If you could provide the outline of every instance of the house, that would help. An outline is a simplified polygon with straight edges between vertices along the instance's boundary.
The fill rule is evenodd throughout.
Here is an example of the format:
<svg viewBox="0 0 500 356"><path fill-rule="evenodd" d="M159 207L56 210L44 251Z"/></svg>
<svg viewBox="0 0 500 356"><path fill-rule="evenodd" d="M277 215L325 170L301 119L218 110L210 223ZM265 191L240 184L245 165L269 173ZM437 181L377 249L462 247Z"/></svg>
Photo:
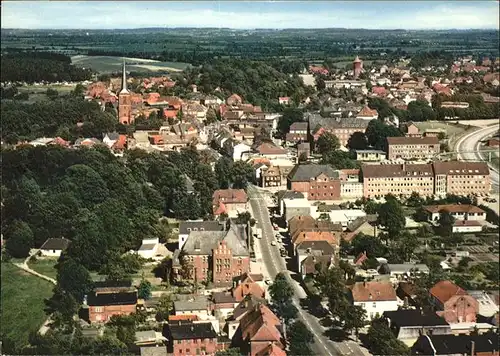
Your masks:
<svg viewBox="0 0 500 356"><path fill-rule="evenodd" d="M297 157L299 158L304 157L307 159L310 157L311 147L310 143L308 142L297 143Z"/></svg>
<svg viewBox="0 0 500 356"><path fill-rule="evenodd" d="M263 285L264 278L262 274L258 274L244 273L235 283L232 290L232 294L235 299L238 303L242 301L247 295L252 295L258 298L265 298L265 291Z"/></svg>
<svg viewBox="0 0 500 356"><path fill-rule="evenodd" d="M337 259L338 249L327 241L321 240L319 241L304 241L297 245L295 250L297 261L297 265L302 278L309 274L316 274L316 263L327 267Z"/></svg>
<svg viewBox="0 0 500 356"><path fill-rule="evenodd" d="M251 151L251 146L248 145L244 143L240 143L234 146L233 147L233 152L232 157L233 155L233 161L243 160L242 159L244 154L246 153L250 153Z"/></svg>
<svg viewBox="0 0 500 356"><path fill-rule="evenodd" d="M387 264L385 265L391 277L395 277L397 280L401 280L406 279L409 277L415 276L421 273L425 274L429 274L429 268L424 264L402 263L404 264Z"/></svg>
<svg viewBox="0 0 500 356"><path fill-rule="evenodd" d="M212 197L213 201L213 212L216 217L224 213L228 214L230 216L235 216L239 213L244 212L248 210L248 206L247 204L248 200L246 192L242 189L219 189L214 192Z"/></svg>
<svg viewBox="0 0 500 356"><path fill-rule="evenodd" d="M480 335L421 335L414 344L411 349L412 355L452 356L461 355L494 356L499 356L499 346L498 335L492 332Z"/></svg>
<svg viewBox="0 0 500 356"><path fill-rule="evenodd" d="M370 236L376 237L378 235L377 230L377 215L372 214L364 216L360 216L355 219L347 224L346 228L342 234L342 238L347 242L351 241L354 237L360 233Z"/></svg>
<svg viewBox="0 0 500 356"><path fill-rule="evenodd" d="M225 230L225 223L217 221L181 221L179 224L179 239L178 248L181 250L191 231L207 231L220 232Z"/></svg>
<svg viewBox="0 0 500 356"><path fill-rule="evenodd" d="M394 311L398 309L398 301L395 290L390 282L356 282L350 289L353 305L360 306L366 311L366 316L369 321L377 317L377 315L381 316L385 311Z"/></svg>
<svg viewBox="0 0 500 356"><path fill-rule="evenodd" d="M285 347L285 343L283 339L281 321L267 306L260 304L243 316L240 321L239 330L233 337L233 343L237 345L241 345L240 349L242 353L254 356L263 355L265 350L272 344L283 350Z"/></svg>
<svg viewBox="0 0 500 356"><path fill-rule="evenodd" d="M307 142L308 140L308 122L294 122L290 127L289 131L286 135L285 140L288 145L294 145L301 142Z"/></svg>
<svg viewBox="0 0 500 356"><path fill-rule="evenodd" d="M165 249L163 245L159 243L159 238L154 238L152 239L143 239L140 247L138 251L137 250L138 255L145 259L153 259L158 256L162 260L165 254Z"/></svg>
<svg viewBox="0 0 500 356"><path fill-rule="evenodd" d="M431 302L438 311L438 315L441 315L450 323L476 322L476 316L479 312L479 302L471 296L464 290L450 281L444 280L437 283L430 289L429 293L431 298Z"/></svg>
<svg viewBox="0 0 500 356"><path fill-rule="evenodd" d="M488 318L495 316L499 313L499 307L497 303L492 296L488 293L484 291L478 290L467 290L467 294L471 296L478 301L479 305L479 315ZM498 301L498 295L497 298Z"/></svg>
<svg viewBox="0 0 500 356"><path fill-rule="evenodd" d="M266 169L263 170L260 178L262 187L278 187L282 185L282 178L281 173L279 167L275 166L271 166Z"/></svg>
<svg viewBox="0 0 500 356"><path fill-rule="evenodd" d="M183 279L200 281L208 281L211 275L213 283L217 286L230 286L234 277L240 276L244 273L250 271L250 257L247 245L247 233L244 225L237 225L233 223L229 223L227 229L223 231L191 231L181 250L174 251L172 270L174 279Z"/></svg>
<svg viewBox="0 0 500 356"><path fill-rule="evenodd" d="M276 158L282 158L287 156L288 155L288 151L271 143L266 143L261 144L255 149L258 154L263 157L271 159Z"/></svg>
<svg viewBox="0 0 500 356"><path fill-rule="evenodd" d="M137 302L137 290L132 291L106 292L106 293L96 290L87 296L86 304L88 305L89 319L90 323L99 323L106 322L114 315L129 315L136 312Z"/></svg>
<svg viewBox="0 0 500 356"><path fill-rule="evenodd" d="M480 222L472 220L456 220L453 224L452 228L452 232L455 233L469 233L480 232L483 230L483 226Z"/></svg>
<svg viewBox="0 0 500 356"><path fill-rule="evenodd" d="M401 158L406 160L421 159L428 159L437 156L440 152L440 145L437 137L387 137L388 151L388 159L393 160Z"/></svg>
<svg viewBox="0 0 500 356"><path fill-rule="evenodd" d="M311 209L311 202L303 197L303 194L299 192L290 192L290 195L294 193L302 195L302 199L300 196L282 199L281 203L282 205L282 210L281 214L287 222L295 216L306 216L310 215Z"/></svg>
<svg viewBox="0 0 500 356"><path fill-rule="evenodd" d="M422 135L421 134L418 128L414 123L410 121L401 125L401 129L407 138L408 137L419 137Z"/></svg>
<svg viewBox="0 0 500 356"><path fill-rule="evenodd" d="M357 119L369 120L370 121L378 118L378 114L377 110L371 109L367 106L365 106L356 116Z"/></svg>
<svg viewBox="0 0 500 356"><path fill-rule="evenodd" d="M413 345L420 335L446 335L453 334L449 324L446 320L430 310L414 309L399 309L395 311L385 311L382 316L388 323L389 328L393 331L396 337L410 346Z"/></svg>
<svg viewBox="0 0 500 356"><path fill-rule="evenodd" d="M228 318L227 322L228 338L232 340L235 336L236 332L238 332L241 319L247 314L258 306L268 304L266 299L256 297L252 295L247 295L234 309L231 316Z"/></svg>
<svg viewBox="0 0 500 356"><path fill-rule="evenodd" d="M67 249L71 241L67 239L63 238L48 238L40 248L40 256L47 257L60 257L62 252Z"/></svg>
<svg viewBox="0 0 500 356"><path fill-rule="evenodd" d="M481 221L485 221L486 217L486 212L482 209L474 205L466 204L448 204L444 205L438 205L426 206L422 209L427 213L429 222L435 222L439 220L442 211L451 214L455 220L466 220Z"/></svg>
<svg viewBox="0 0 500 356"><path fill-rule="evenodd" d="M279 97L279 104L282 105L288 105L290 102L290 98L288 97Z"/></svg>
<svg viewBox="0 0 500 356"><path fill-rule="evenodd" d="M141 346L140 349L140 356L166 356L168 355L166 346Z"/></svg>
<svg viewBox="0 0 500 356"><path fill-rule="evenodd" d="M385 152L381 150L355 150L356 155L356 159L357 161L368 162L376 162L385 161L387 156L386 152Z"/></svg>
<svg viewBox="0 0 500 356"><path fill-rule="evenodd" d="M319 115L308 114L309 130L315 142L325 132L329 132L337 136L342 146L346 147L348 141L352 134L356 132L365 132L370 120L358 118L341 118L339 117L334 119L330 118L324 118Z"/></svg>
<svg viewBox="0 0 500 356"><path fill-rule="evenodd" d="M491 187L490 172L487 162L465 162L459 161L437 162L432 163L435 177L435 195L441 196L449 194L468 196L467 195L485 196L489 194Z"/></svg>
<svg viewBox="0 0 500 356"><path fill-rule="evenodd" d="M175 316L196 315L198 320L205 320L209 319L210 314L210 304L207 298L203 296L195 297L189 300L179 301L175 301L173 310Z"/></svg>
<svg viewBox="0 0 500 356"><path fill-rule="evenodd" d="M150 346L161 345L166 339L162 334L161 332L157 332L153 330L148 330L146 331L136 331L135 334L135 342L134 342L136 346Z"/></svg>
<svg viewBox="0 0 500 356"><path fill-rule="evenodd" d="M97 145L102 144L102 142L95 138L78 138L75 142L73 146L76 147L82 147L80 146L87 147L94 147L92 146Z"/></svg>
<svg viewBox="0 0 500 356"><path fill-rule="evenodd" d="M230 106L242 105L242 99L239 95L235 94L233 94L226 99L226 104Z"/></svg>
<svg viewBox="0 0 500 356"><path fill-rule="evenodd" d="M212 292L211 303L212 303L211 307L213 311L215 317L220 321L224 321L230 317L235 309L239 303L236 300L232 293L227 291L221 292Z"/></svg>
<svg viewBox="0 0 500 356"><path fill-rule="evenodd" d="M340 180L338 179L338 175L330 165L322 165L312 164L304 165L298 164L292 169L287 178L287 186L288 190L296 191L304 193L307 197L308 200L340 200Z"/></svg>
<svg viewBox="0 0 500 356"><path fill-rule="evenodd" d="M111 132L113 133L105 133L103 136L103 143L110 148L113 146L116 141L118 141L120 135L116 132Z"/></svg>
<svg viewBox="0 0 500 356"><path fill-rule="evenodd" d="M176 323L165 324L164 329L164 334L168 340L167 351L175 356L194 355L214 355L218 350L217 334L210 322L197 323L193 322L180 321Z"/></svg>

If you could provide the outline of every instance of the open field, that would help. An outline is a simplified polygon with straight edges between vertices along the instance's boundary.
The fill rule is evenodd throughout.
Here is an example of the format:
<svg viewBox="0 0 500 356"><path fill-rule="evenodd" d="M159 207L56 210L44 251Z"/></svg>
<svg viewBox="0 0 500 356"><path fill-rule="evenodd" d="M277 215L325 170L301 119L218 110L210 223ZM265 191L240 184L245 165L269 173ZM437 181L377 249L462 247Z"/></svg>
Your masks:
<svg viewBox="0 0 500 356"><path fill-rule="evenodd" d="M27 85L18 87L19 92L38 93L44 93L49 89L57 90L60 93L68 93L74 90L76 86L76 84L70 84L66 85L58 84L52 84L48 85Z"/></svg>
<svg viewBox="0 0 500 356"><path fill-rule="evenodd" d="M467 127L465 125L445 122L429 121L425 122L413 122L422 132L428 129L442 129L446 130L446 133L449 138L459 135L466 131Z"/></svg>
<svg viewBox="0 0 500 356"><path fill-rule="evenodd" d="M56 279L57 275L57 271L55 268L56 263L57 265L57 261L54 257L49 259L38 259L35 261L29 261L28 264L29 267L37 272L52 278Z"/></svg>
<svg viewBox="0 0 500 356"><path fill-rule="evenodd" d="M25 272L8 262L2 262L1 285L1 335L3 342L7 338L17 346L23 346L27 344L30 332L38 330L46 319L44 299L49 298L52 294L53 285L42 279Z"/></svg>
<svg viewBox="0 0 500 356"><path fill-rule="evenodd" d="M123 61L123 57L101 56L94 56L79 55L71 57L73 64L80 67L89 68L101 73L110 72L116 72L121 71ZM127 65L127 70L140 72L149 71L151 72L160 71L179 72L185 69L190 64L177 62L162 62L153 60L137 58L124 58Z"/></svg>

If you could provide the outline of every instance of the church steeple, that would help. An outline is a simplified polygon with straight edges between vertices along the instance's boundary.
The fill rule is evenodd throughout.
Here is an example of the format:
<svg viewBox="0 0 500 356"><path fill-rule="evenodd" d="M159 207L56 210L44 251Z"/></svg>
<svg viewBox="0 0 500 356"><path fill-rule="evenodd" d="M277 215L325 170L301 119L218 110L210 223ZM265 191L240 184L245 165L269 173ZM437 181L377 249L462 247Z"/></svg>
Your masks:
<svg viewBox="0 0 500 356"><path fill-rule="evenodd" d="M126 72L125 63L125 58L123 61L122 78L122 89L120 93L128 93L127 86Z"/></svg>

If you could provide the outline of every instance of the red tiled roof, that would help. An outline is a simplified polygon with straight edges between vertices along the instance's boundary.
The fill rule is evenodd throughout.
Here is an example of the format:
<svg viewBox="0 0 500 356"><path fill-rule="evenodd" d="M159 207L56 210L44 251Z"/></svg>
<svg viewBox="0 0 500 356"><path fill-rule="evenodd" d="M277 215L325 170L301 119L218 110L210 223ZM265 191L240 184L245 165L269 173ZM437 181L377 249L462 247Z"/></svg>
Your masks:
<svg viewBox="0 0 500 356"><path fill-rule="evenodd" d="M443 304L447 302L452 296L457 295L467 295L466 291L456 285L452 282L447 280L443 280L435 284L430 290L430 294L440 301Z"/></svg>
<svg viewBox="0 0 500 356"><path fill-rule="evenodd" d="M396 293L390 282L356 282L353 286L351 290L354 302L356 302L397 301Z"/></svg>
<svg viewBox="0 0 500 356"><path fill-rule="evenodd" d="M125 148L127 141L127 136L125 135L119 135L119 136L118 140L114 143L112 147L115 149L119 149L120 150L125 149Z"/></svg>
<svg viewBox="0 0 500 356"><path fill-rule="evenodd" d="M367 116L369 117L373 116L373 117L378 115L377 110L373 109L371 109L367 106L365 106L357 115L357 117L363 116Z"/></svg>
<svg viewBox="0 0 500 356"><path fill-rule="evenodd" d="M256 150L261 154L287 154L287 150L284 149L269 143L264 143L259 146L258 146Z"/></svg>
<svg viewBox="0 0 500 356"><path fill-rule="evenodd" d="M243 300L246 295L252 295L259 298L264 298L265 294L264 290L261 286L254 282L249 282L251 283L241 283L235 287L233 291L233 295L237 302L239 302Z"/></svg>
<svg viewBox="0 0 500 356"><path fill-rule="evenodd" d="M485 211L478 207L473 205L465 204L446 204L444 205L437 205L425 206L424 209L429 212L432 213L437 213L443 210L444 210L450 213L485 213Z"/></svg>
<svg viewBox="0 0 500 356"><path fill-rule="evenodd" d="M218 189L213 194L213 205L218 205L219 202L224 202L225 204L238 203L246 203L248 201L246 192L242 189Z"/></svg>
<svg viewBox="0 0 500 356"><path fill-rule="evenodd" d="M255 356L286 356L286 352L277 345L274 343L270 343L267 347L256 353Z"/></svg>
<svg viewBox="0 0 500 356"><path fill-rule="evenodd" d="M245 315L240 322L240 326L242 331L242 335L243 339L252 342L260 341L261 342L269 341L274 342L280 342L282 337L280 332L277 327L281 324L277 316L266 306L261 304L259 305L253 310Z"/></svg>
<svg viewBox="0 0 500 356"><path fill-rule="evenodd" d="M198 320L198 316L193 314L186 314L184 315L169 315L169 321L196 321Z"/></svg>

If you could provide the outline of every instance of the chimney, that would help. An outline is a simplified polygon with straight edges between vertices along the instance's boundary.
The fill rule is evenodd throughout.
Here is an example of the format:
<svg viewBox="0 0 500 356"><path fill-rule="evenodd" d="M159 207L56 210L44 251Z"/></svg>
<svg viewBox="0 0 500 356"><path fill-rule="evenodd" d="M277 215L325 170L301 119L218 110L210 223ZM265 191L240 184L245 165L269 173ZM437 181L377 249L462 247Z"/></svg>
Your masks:
<svg viewBox="0 0 500 356"><path fill-rule="evenodd" d="M473 341L471 341L471 356L475 356L475 342Z"/></svg>

